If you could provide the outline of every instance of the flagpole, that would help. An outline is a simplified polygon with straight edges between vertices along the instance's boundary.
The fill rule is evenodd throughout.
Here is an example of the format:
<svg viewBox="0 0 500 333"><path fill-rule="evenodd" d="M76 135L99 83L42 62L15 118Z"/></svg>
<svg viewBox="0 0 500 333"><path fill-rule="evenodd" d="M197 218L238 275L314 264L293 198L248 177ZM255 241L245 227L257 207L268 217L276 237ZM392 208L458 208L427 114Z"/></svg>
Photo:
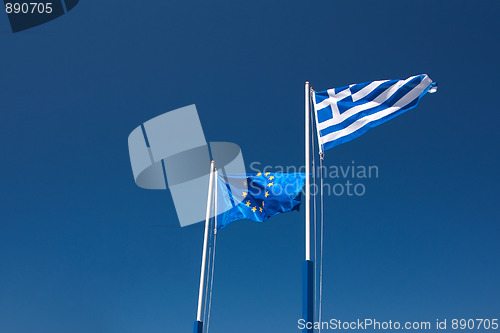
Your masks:
<svg viewBox="0 0 500 333"><path fill-rule="evenodd" d="M207 250L208 236L210 217L211 208L212 190L214 170L214 161L211 161L210 172L208 194L206 210L206 214L204 236L201 271L199 288L199 292L197 314L197 318L194 324L194 333L202 333L203 329L203 323L201 319L202 306L203 302L203 294L206 266L206 254Z"/></svg>
<svg viewBox="0 0 500 333"><path fill-rule="evenodd" d="M306 248L305 250L306 256L305 260L310 261L310 176L309 178L310 170L310 135L309 131L310 123L309 124L310 118L309 102L310 98L310 85L308 81L305 84L305 171L306 175L305 186L306 191L305 196L305 234L306 240L305 239Z"/></svg>
<svg viewBox="0 0 500 333"><path fill-rule="evenodd" d="M305 175L305 245L305 260L303 266L303 302L302 306L303 314L303 319L308 323L313 323L314 319L313 291L314 289L314 264L311 260L311 246L310 217L310 135L309 131L310 127L310 84L307 80L305 83ZM306 329L306 332L312 333L313 329Z"/></svg>

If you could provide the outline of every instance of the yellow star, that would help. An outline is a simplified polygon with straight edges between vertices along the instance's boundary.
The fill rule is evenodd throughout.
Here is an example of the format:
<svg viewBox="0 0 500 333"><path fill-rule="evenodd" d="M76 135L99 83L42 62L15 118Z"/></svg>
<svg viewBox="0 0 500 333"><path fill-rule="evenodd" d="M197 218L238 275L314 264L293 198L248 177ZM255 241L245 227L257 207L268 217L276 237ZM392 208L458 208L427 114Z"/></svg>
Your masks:
<svg viewBox="0 0 500 333"><path fill-rule="evenodd" d="M254 212L258 209L255 207L253 207L252 210Z"/></svg>
<svg viewBox="0 0 500 333"><path fill-rule="evenodd" d="M263 200L262 203L263 208L265 205Z"/></svg>
<svg viewBox="0 0 500 333"><path fill-rule="evenodd" d="M272 180L276 177L272 176L268 178L270 179L268 180Z"/></svg>
<svg viewBox="0 0 500 333"><path fill-rule="evenodd" d="M259 211L262 212L263 212L263 211L262 207L259 207Z"/></svg>
<svg viewBox="0 0 500 333"><path fill-rule="evenodd" d="M246 204L247 207L249 207L251 203L249 202L251 201L247 201Z"/></svg>
<svg viewBox="0 0 500 333"><path fill-rule="evenodd" d="M257 175L257 176L261 176L263 174L259 172Z"/></svg>
<svg viewBox="0 0 500 333"><path fill-rule="evenodd" d="M270 172L268 172L264 174L266 175L264 176L268 176L270 173Z"/></svg>
<svg viewBox="0 0 500 333"><path fill-rule="evenodd" d="M265 197L266 199L269 195L269 193L267 190L265 193Z"/></svg>
<svg viewBox="0 0 500 333"><path fill-rule="evenodd" d="M273 182L272 182L267 185L269 187L273 186Z"/></svg>
<svg viewBox="0 0 500 333"><path fill-rule="evenodd" d="M247 196L247 192L245 191L242 192L243 197L246 197Z"/></svg>
<svg viewBox="0 0 500 333"><path fill-rule="evenodd" d="M247 181L243 181L243 185L246 186L247 185Z"/></svg>

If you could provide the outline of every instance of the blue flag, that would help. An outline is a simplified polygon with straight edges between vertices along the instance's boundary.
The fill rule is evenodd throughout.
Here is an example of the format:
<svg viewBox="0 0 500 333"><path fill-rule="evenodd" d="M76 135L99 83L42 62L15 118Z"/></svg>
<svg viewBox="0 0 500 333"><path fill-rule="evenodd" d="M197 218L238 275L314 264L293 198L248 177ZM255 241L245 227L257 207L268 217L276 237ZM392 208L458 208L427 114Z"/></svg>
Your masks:
<svg viewBox="0 0 500 333"><path fill-rule="evenodd" d="M351 140L363 134L370 129L383 123L415 107L426 93L434 93L437 89L437 85L425 73L402 80L388 80L367 82L313 93L314 106L319 148L321 152Z"/></svg>
<svg viewBox="0 0 500 333"><path fill-rule="evenodd" d="M217 206L219 212L223 212L218 216L217 225L218 229L223 228L228 224L233 221L244 219L249 219L260 223L277 214L299 209L301 197L301 190L305 181L305 174L301 173L268 173L248 174L239 174L219 175L217 180L218 202Z"/></svg>

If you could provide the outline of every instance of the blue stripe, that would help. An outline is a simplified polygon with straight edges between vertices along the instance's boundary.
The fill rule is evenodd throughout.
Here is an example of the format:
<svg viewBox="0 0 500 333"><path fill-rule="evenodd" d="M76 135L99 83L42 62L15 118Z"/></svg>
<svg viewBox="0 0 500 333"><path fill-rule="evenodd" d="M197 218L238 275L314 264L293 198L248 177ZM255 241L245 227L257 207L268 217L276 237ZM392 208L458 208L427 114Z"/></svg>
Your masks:
<svg viewBox="0 0 500 333"><path fill-rule="evenodd" d="M373 82L363 82L365 83L355 84L350 88L350 90L352 94L356 93L361 90Z"/></svg>
<svg viewBox="0 0 500 333"><path fill-rule="evenodd" d="M349 88L349 86L343 86L345 87L334 88L335 94L339 94L338 93L345 90Z"/></svg>
<svg viewBox="0 0 500 333"><path fill-rule="evenodd" d="M330 126L320 131L320 136L324 136L331 133L341 130L351 125L355 122L365 117L382 111L393 106L396 103L404 96L413 89L421 82L423 78L422 76L418 76L408 82L400 88L389 98L378 106L359 112L346 119L342 122L338 124ZM418 101L421 98L422 94L414 99ZM338 102L337 105L339 109L343 102ZM411 104L415 101L411 101L410 104Z"/></svg>
<svg viewBox="0 0 500 333"><path fill-rule="evenodd" d="M337 103L340 114L355 106L365 104L374 100L381 94L401 80L391 80L386 82L382 83L369 94L363 98L355 102L352 101L352 96L348 96Z"/></svg>

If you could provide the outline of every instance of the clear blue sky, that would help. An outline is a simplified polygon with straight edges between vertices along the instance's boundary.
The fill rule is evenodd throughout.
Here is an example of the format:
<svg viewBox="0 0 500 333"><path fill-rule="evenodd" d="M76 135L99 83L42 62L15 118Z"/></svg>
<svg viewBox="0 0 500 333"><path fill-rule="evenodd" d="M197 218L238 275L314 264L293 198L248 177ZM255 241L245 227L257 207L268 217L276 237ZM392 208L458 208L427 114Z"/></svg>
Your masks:
<svg viewBox="0 0 500 333"><path fill-rule="evenodd" d="M424 97L420 106L350 142L327 152L326 165L377 165L380 178L368 181L365 197L326 197L325 202L324 318L351 319L369 317L385 320L430 320L459 317L498 317L500 313L500 246L498 154L498 105L499 45L498 1L389 1L379 2L315 1L83 1L69 13L45 25L12 35L6 15L0 15L1 158L0 225L0 333L77 333L191 332L195 316L203 229L200 224L180 229L169 191L144 191L134 184L127 149L127 135L141 123L161 113L196 103L208 141L233 141L241 146L247 166L253 161L271 165L303 165L303 83L308 79L316 91L363 81L402 78L427 72L439 85L439 93ZM301 313L301 266L304 254L303 211L274 217L266 223L244 221L232 224L219 234L211 332L298 332L296 323Z"/></svg>

